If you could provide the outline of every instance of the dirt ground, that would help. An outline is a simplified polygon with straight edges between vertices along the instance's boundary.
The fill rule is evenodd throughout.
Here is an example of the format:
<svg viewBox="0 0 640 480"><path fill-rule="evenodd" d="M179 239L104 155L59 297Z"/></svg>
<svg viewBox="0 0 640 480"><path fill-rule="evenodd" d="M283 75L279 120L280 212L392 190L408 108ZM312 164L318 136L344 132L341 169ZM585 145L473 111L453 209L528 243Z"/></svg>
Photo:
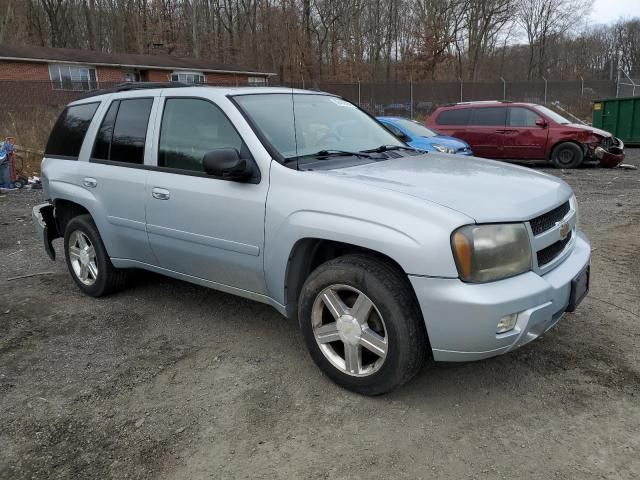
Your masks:
<svg viewBox="0 0 640 480"><path fill-rule="evenodd" d="M580 221L593 243L592 290L575 314L567 314L556 328L537 341L505 356L470 364L427 364L420 375L403 389L383 397L367 398L341 390L320 373L309 357L296 324L281 317L270 307L160 276L140 273L127 291L100 300L81 295L69 276L63 261L50 262L33 235L29 210L43 199L39 191L12 192L0 197L0 479L93 479L157 478L164 479L252 478L366 479L371 478L494 479L629 479L640 476L640 170L607 170L591 168L562 172L545 167L545 172L563 177L576 191L580 206ZM628 162L640 166L640 149L628 150ZM11 277L44 271L48 274L9 281Z"/></svg>

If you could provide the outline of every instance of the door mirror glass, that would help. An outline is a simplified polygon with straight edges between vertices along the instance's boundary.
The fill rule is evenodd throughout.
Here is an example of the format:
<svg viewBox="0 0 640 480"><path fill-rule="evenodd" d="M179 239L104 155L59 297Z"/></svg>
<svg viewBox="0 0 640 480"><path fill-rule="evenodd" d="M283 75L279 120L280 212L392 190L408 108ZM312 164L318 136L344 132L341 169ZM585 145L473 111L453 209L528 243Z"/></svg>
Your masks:
<svg viewBox="0 0 640 480"><path fill-rule="evenodd" d="M209 175L228 180L243 180L251 176L251 170L246 160L240 158L239 152L234 148L224 148L207 152L203 158L203 165L205 173Z"/></svg>
<svg viewBox="0 0 640 480"><path fill-rule="evenodd" d="M535 124L540 127L545 128L547 127L547 123L546 120L539 118L535 121Z"/></svg>

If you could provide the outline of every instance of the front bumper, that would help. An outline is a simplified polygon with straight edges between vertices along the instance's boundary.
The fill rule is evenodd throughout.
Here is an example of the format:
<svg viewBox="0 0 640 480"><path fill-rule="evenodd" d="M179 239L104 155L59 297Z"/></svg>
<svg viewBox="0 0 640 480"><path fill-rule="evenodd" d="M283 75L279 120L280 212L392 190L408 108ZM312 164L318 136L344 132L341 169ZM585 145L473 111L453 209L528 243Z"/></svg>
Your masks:
<svg viewBox="0 0 640 480"><path fill-rule="evenodd" d="M37 239L42 242L46 252L51 260L55 260L55 251L51 243L54 239L59 237L54 216L54 206L48 203L35 206L32 211L32 219Z"/></svg>
<svg viewBox="0 0 640 480"><path fill-rule="evenodd" d="M421 307L435 361L472 361L496 356L515 349L537 338L556 324L569 305L572 281L590 262L590 245L583 233L578 233L573 252L559 265L543 276L530 272L507 279L483 284L469 284L456 279L409 276ZM505 333L496 334L496 326L500 317L519 312L515 328Z"/></svg>
<svg viewBox="0 0 640 480"><path fill-rule="evenodd" d="M607 148L600 146L595 147L593 151L593 156L598 160L601 167L608 168L614 168L621 164L625 160L624 145L621 139L615 138L613 140L613 144Z"/></svg>

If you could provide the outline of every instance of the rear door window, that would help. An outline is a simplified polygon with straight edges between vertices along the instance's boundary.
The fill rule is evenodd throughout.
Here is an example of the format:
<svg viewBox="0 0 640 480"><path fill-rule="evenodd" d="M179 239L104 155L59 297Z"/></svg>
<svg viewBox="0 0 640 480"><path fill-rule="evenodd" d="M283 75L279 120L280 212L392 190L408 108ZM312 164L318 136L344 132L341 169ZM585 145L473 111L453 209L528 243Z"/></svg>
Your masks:
<svg viewBox="0 0 640 480"><path fill-rule="evenodd" d="M96 159L114 161L140 165L144 163L144 149L149 118L153 102L153 98L139 98L137 99L129 99L117 100L112 103L103 120L97 136L92 157Z"/></svg>
<svg viewBox="0 0 640 480"><path fill-rule="evenodd" d="M110 106L104 118L96 137L92 158L104 160L109 160L111 143L116 116L120 102L116 100Z"/></svg>
<svg viewBox="0 0 640 480"><path fill-rule="evenodd" d="M474 108L473 111L470 124L477 126L505 126L506 120L506 114L507 110L506 107L485 107L481 108Z"/></svg>
<svg viewBox="0 0 640 480"><path fill-rule="evenodd" d="M52 155L66 157L70 159L77 159L88 128L99 105L98 102L67 107L59 117L54 126L45 149L45 155Z"/></svg>
<svg viewBox="0 0 640 480"><path fill-rule="evenodd" d="M541 117L530 109L521 107L510 107L509 112L509 126L520 127L536 127L536 121L541 119Z"/></svg>
<svg viewBox="0 0 640 480"><path fill-rule="evenodd" d="M437 118L435 122L439 125L452 125L456 126L461 125L467 125L469 119L469 115L471 110L467 108L462 108L464 109L447 110L440 113Z"/></svg>

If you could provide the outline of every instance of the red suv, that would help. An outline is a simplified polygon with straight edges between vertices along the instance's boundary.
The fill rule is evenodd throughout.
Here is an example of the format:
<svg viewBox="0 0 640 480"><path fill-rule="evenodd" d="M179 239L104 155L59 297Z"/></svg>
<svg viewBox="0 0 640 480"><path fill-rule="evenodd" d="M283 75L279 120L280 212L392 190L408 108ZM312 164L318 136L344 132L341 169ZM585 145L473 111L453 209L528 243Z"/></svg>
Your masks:
<svg viewBox="0 0 640 480"><path fill-rule="evenodd" d="M440 107L425 121L427 126L441 133L459 138L470 144L475 156L493 159L516 160L550 160L557 168L576 168L585 161L599 161L600 165L607 167L615 167L624 160L624 146L622 141L605 131L584 125L573 123L552 110L538 104L492 101L490 102L466 102Z"/></svg>

